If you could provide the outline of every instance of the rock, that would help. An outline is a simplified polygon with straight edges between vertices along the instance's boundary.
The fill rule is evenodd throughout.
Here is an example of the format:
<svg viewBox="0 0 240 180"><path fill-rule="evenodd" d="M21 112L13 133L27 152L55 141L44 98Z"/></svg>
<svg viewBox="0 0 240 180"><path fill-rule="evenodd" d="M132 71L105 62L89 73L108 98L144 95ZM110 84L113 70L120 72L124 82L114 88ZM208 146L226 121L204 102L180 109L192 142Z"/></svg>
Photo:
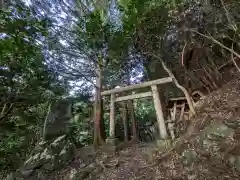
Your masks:
<svg viewBox="0 0 240 180"><path fill-rule="evenodd" d="M53 171L55 168L55 157L53 157L50 162L47 163L43 165L43 169L47 171Z"/></svg>
<svg viewBox="0 0 240 180"><path fill-rule="evenodd" d="M70 126L69 125L71 120L72 114L72 107L70 101L66 100L59 100L58 102L52 105L49 112L44 124L43 135L43 140L37 144L31 156L26 160L24 164L20 169L20 171L23 177L28 177L34 174L34 178L36 174L43 173L55 170L63 167L73 160L73 158L75 155L75 145L68 139L68 135Z"/></svg>
<svg viewBox="0 0 240 180"><path fill-rule="evenodd" d="M68 134L70 130L70 126L69 126L72 116L72 106L69 100L60 100L51 106L50 111L51 112L49 112L44 124L43 135L44 140L49 140L56 139L56 137L57 137Z"/></svg>
<svg viewBox="0 0 240 180"><path fill-rule="evenodd" d="M65 177L65 179L72 180L74 179L78 171L74 168L73 170L72 168L69 175Z"/></svg>
<svg viewBox="0 0 240 180"><path fill-rule="evenodd" d="M96 175L102 172L103 170L104 169L100 166L97 166L93 169L92 174Z"/></svg>
<svg viewBox="0 0 240 180"><path fill-rule="evenodd" d="M108 138L107 140L106 138L106 143L104 145L100 146L100 149L102 152L111 153L109 154L114 153L118 150L119 150L118 145L118 143L116 138Z"/></svg>
<svg viewBox="0 0 240 180"><path fill-rule="evenodd" d="M233 165L238 172L240 172L240 156L230 156L229 158L229 162Z"/></svg>
<svg viewBox="0 0 240 180"><path fill-rule="evenodd" d="M182 154L181 159L182 157L182 163L187 166L188 166L192 165L194 161L197 161L195 160L199 157L198 156L195 150L185 150Z"/></svg>
<svg viewBox="0 0 240 180"><path fill-rule="evenodd" d="M66 175L66 180L83 180L89 176L91 175L91 177L96 175L102 172L103 170L103 168L99 165L96 163L92 163L90 164L86 167L82 169L76 170L78 169L72 169L69 175L67 177Z"/></svg>
<svg viewBox="0 0 240 180"><path fill-rule="evenodd" d="M204 139L202 143L203 145L204 150L206 150L208 152L213 153L217 153L220 149L219 142L217 141L206 139Z"/></svg>
<svg viewBox="0 0 240 180"><path fill-rule="evenodd" d="M15 180L14 174L12 173L11 173L4 179L7 180Z"/></svg>
<svg viewBox="0 0 240 180"><path fill-rule="evenodd" d="M230 120L223 122L229 127L235 129L240 127L240 120L238 119L234 119Z"/></svg>
<svg viewBox="0 0 240 180"><path fill-rule="evenodd" d="M213 122L203 130L198 140L198 141L205 151L206 151L213 154L219 155L221 147L221 142L227 141L225 140L228 139L233 139L234 135L234 129L231 128L227 126L221 122Z"/></svg>
<svg viewBox="0 0 240 180"><path fill-rule="evenodd" d="M235 167L238 172L240 172L240 156L238 156L237 155L236 160L234 164Z"/></svg>
<svg viewBox="0 0 240 180"><path fill-rule="evenodd" d="M229 138L233 139L234 131L235 130L227 126L221 122L215 122L213 123L204 130L209 139L214 138L213 140L215 140L217 138Z"/></svg>
<svg viewBox="0 0 240 180"><path fill-rule="evenodd" d="M69 143L66 144L58 154L57 158L56 156L55 167L58 168L59 168L63 166L63 165L68 163L71 162L74 157L76 149L75 150L75 146L74 144L69 142Z"/></svg>
<svg viewBox="0 0 240 180"><path fill-rule="evenodd" d="M42 141L40 142L36 145L35 150L37 152L41 152L45 149L47 145L47 141Z"/></svg>
<svg viewBox="0 0 240 180"><path fill-rule="evenodd" d="M90 175L90 172L88 171L79 171L72 180L84 180L86 178Z"/></svg>
<svg viewBox="0 0 240 180"><path fill-rule="evenodd" d="M45 150L43 147L41 152L39 152L39 148L38 147L36 151L37 153L32 155L24 164L22 168L21 167L21 172L28 172L33 171L37 169L42 169L43 172L47 172L52 171L56 169L61 168L68 164L70 162L71 162L75 155L75 145L68 139L66 135L63 135L51 141L48 141L48 145L45 146Z"/></svg>
<svg viewBox="0 0 240 180"><path fill-rule="evenodd" d="M26 170L21 172L23 177L25 178L29 178L34 172L34 170Z"/></svg>
<svg viewBox="0 0 240 180"><path fill-rule="evenodd" d="M81 160L85 163L87 163L87 164L91 162L95 159L96 155L96 151L95 151L93 146L87 146L85 147L84 147L78 150L79 154L78 155Z"/></svg>
<svg viewBox="0 0 240 180"><path fill-rule="evenodd" d="M7 180L23 180L26 178L23 178L22 174L19 170L13 173L11 173L4 179Z"/></svg>
<svg viewBox="0 0 240 180"><path fill-rule="evenodd" d="M107 139L106 140L106 144L113 145L111 146L116 146L117 144L117 139L115 138L109 138Z"/></svg>
<svg viewBox="0 0 240 180"><path fill-rule="evenodd" d="M38 172L37 177L38 180L45 180L46 179L43 173L44 172Z"/></svg>
<svg viewBox="0 0 240 180"><path fill-rule="evenodd" d="M71 170L70 174L67 179L68 180L83 180L89 176L93 171L95 168L95 167L93 164L92 167L88 167L83 169L77 170L75 169Z"/></svg>
<svg viewBox="0 0 240 180"><path fill-rule="evenodd" d="M169 150L171 147L172 149L172 140L170 139L164 139L166 140L159 139L161 140L157 140L156 143L157 146L160 152L165 152Z"/></svg>
<svg viewBox="0 0 240 180"><path fill-rule="evenodd" d="M32 170L42 166L44 164L44 160L42 159L40 159L40 153L38 153L32 156L27 160L25 161L24 166L24 171L27 170Z"/></svg>

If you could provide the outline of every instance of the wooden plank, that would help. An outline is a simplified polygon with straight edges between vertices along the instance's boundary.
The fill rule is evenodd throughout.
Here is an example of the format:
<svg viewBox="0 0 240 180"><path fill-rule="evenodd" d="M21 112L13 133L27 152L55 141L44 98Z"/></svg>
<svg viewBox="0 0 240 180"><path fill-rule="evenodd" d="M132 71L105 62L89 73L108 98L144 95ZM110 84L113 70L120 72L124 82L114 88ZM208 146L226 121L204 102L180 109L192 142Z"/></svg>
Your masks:
<svg viewBox="0 0 240 180"><path fill-rule="evenodd" d="M157 80L149 81L144 83L131 85L124 87L114 89L102 92L101 94L102 96L107 95L114 93L120 93L126 91L130 91L136 89L143 88L153 85L163 84L172 82L172 78L170 77L166 77L168 78L162 78Z"/></svg>
<svg viewBox="0 0 240 180"><path fill-rule="evenodd" d="M178 97L176 98L171 98L168 100L173 101L187 100L186 97Z"/></svg>
<svg viewBox="0 0 240 180"><path fill-rule="evenodd" d="M181 111L179 121L182 121L184 116L185 107L185 103L183 103L181 109Z"/></svg>
<svg viewBox="0 0 240 180"><path fill-rule="evenodd" d="M173 109L170 110L170 115L171 123L168 123L168 126L172 140L176 139L175 138L174 125L176 118L177 106L177 102L174 102L174 106Z"/></svg>
<svg viewBox="0 0 240 180"><path fill-rule="evenodd" d="M178 104L176 107L181 109L182 108L182 104ZM185 104L185 103L184 102L184 104Z"/></svg>
<svg viewBox="0 0 240 180"><path fill-rule="evenodd" d="M118 97L115 99L115 102L117 102L129 100L143 98L148 97L152 97L152 92L143 92L145 93L140 93L126 96Z"/></svg>

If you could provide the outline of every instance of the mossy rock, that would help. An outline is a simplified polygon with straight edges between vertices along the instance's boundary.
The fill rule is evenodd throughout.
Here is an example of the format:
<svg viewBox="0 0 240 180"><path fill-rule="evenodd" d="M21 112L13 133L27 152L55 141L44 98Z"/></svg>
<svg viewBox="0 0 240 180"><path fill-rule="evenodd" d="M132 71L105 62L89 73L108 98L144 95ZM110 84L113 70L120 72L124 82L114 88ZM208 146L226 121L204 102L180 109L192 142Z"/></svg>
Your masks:
<svg viewBox="0 0 240 180"><path fill-rule="evenodd" d="M76 171L72 172L69 178L71 180L83 180L87 178L91 175L95 176L96 175L102 172L103 171L102 167L95 163L92 163L85 168L78 170L74 170Z"/></svg>
<svg viewBox="0 0 240 180"><path fill-rule="evenodd" d="M170 139L160 139L156 141L156 145L159 151L161 152L165 152L171 149L173 144L172 145L172 140Z"/></svg>
<svg viewBox="0 0 240 180"><path fill-rule="evenodd" d="M221 122L216 122L212 123L204 129L204 135L207 136L208 139L214 140L218 140L224 138L233 138L234 133L234 129L231 128Z"/></svg>
<svg viewBox="0 0 240 180"><path fill-rule="evenodd" d="M195 150L186 150L182 153L181 160L182 158L182 163L187 166L189 166L193 164L198 158L198 155Z"/></svg>
<svg viewBox="0 0 240 180"><path fill-rule="evenodd" d="M229 161L238 172L240 173L240 156L230 156L229 159Z"/></svg>
<svg viewBox="0 0 240 180"><path fill-rule="evenodd" d="M197 142L203 149L210 153L217 153L220 151L221 147L221 143L225 141L227 139L233 139L234 133L234 129L231 128L227 126L221 122L213 122L203 130L199 137L198 136Z"/></svg>
<svg viewBox="0 0 240 180"><path fill-rule="evenodd" d="M50 172L57 169L61 168L65 166L70 162L72 161L75 155L75 145L66 137L68 136L63 135L50 142L47 142L47 146L44 142L44 149L37 147L36 151L37 153L36 154L31 156L24 164L20 171L24 177L24 174L28 174L28 172L34 171L34 173L32 174L36 175L35 169L36 170L41 170L44 172Z"/></svg>

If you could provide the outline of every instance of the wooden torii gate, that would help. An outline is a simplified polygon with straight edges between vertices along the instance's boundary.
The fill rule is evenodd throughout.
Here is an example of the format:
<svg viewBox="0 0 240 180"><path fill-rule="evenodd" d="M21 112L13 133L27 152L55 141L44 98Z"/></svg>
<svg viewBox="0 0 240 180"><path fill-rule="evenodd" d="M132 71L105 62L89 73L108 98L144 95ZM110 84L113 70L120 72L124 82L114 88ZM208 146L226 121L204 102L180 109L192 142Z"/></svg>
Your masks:
<svg viewBox="0 0 240 180"><path fill-rule="evenodd" d="M101 93L102 96L111 95L110 112L110 128L109 139L115 139L115 103L118 102L135 99L143 98L148 97L152 97L153 99L155 109L156 113L159 130L159 134L162 140L163 139L167 139L168 137L167 131L164 119L162 107L158 89L157 85L169 83L173 81L173 77L165 77L167 78L162 78L157 80L149 81L144 83L131 85L124 87L119 88L105 91ZM131 91L142 88L146 88L147 87L151 87L151 91L135 94L124 96L116 97L116 94L128 91Z"/></svg>

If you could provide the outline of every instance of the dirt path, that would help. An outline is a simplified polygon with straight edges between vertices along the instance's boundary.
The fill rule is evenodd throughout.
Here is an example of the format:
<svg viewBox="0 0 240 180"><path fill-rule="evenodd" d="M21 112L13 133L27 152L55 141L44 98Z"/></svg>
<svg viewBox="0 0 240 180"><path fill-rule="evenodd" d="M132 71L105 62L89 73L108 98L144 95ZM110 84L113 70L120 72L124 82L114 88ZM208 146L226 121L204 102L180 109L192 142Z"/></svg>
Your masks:
<svg viewBox="0 0 240 180"><path fill-rule="evenodd" d="M130 147L123 150L119 152L119 154L114 156L114 160L119 162L119 166L114 168L109 169L101 174L98 178L98 179L105 180L110 180L114 179L119 180L125 179L123 180L138 179L153 179L149 173L143 171L139 171L139 169L148 165L147 159L146 156L149 146L149 144L135 144Z"/></svg>
<svg viewBox="0 0 240 180"><path fill-rule="evenodd" d="M47 180L71 180L69 176L73 170L77 171L81 170L90 165L97 165L101 170L97 172L90 172L86 178L73 179L76 180L157 180L240 180L240 159L238 164L230 164L228 157L233 156L240 157L240 134L240 78L237 78L217 91L210 94L203 100L201 108L198 109L198 115L191 120L191 126L189 127L180 147L175 147L175 149L164 158L159 158L162 157L161 152L155 153L154 152L153 144L132 144L128 147L111 156L103 153L91 151L91 148L82 148L77 155L74 161L68 166L56 174L54 174ZM218 153L224 153L224 156L219 157L207 151L200 144L199 142L200 134L213 122L232 128L234 133L231 139L228 138L222 139L217 147L219 147ZM187 152L189 156L190 160L192 156L191 151L196 151L197 155L194 161L191 165L184 164L182 158L183 152ZM227 151L221 151L225 146L234 148L231 152ZM210 136L202 136L204 141L212 145L208 140ZM236 167L239 167L239 172L236 171ZM158 163L153 162L158 160Z"/></svg>

